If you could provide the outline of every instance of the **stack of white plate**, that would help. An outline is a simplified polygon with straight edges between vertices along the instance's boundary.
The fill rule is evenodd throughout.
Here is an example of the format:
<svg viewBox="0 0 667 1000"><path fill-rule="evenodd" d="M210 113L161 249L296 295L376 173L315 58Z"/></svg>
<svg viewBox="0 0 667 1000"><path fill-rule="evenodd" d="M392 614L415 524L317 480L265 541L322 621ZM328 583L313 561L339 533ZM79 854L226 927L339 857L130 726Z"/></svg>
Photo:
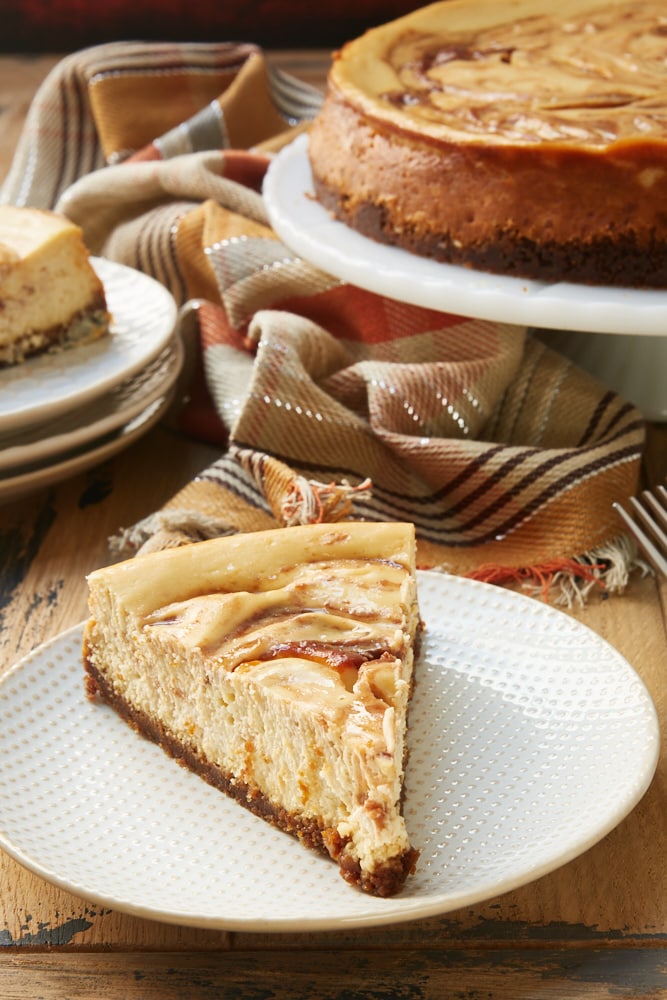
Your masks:
<svg viewBox="0 0 667 1000"><path fill-rule="evenodd" d="M69 477L112 456L150 429L165 413L171 404L183 362L183 347L176 328L177 308L171 292L152 278L133 269L102 258L91 259L102 280L112 318L111 334L93 343L32 358L18 365L0 369L0 503Z"/></svg>

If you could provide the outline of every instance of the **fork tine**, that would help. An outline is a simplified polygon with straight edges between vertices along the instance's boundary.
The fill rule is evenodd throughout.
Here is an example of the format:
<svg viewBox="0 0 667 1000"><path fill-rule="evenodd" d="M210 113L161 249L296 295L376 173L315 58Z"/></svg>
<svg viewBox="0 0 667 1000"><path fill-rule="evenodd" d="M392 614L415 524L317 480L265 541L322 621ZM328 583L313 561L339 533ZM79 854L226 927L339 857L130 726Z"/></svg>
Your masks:
<svg viewBox="0 0 667 1000"><path fill-rule="evenodd" d="M667 536L656 518L664 521L665 516L658 502L649 491L645 490L640 496L642 498L630 497L630 504L644 526L657 542L661 550L667 551Z"/></svg>
<svg viewBox="0 0 667 1000"><path fill-rule="evenodd" d="M667 550L667 536L651 516L644 509L636 498L631 497L630 502L633 508L645 524L658 540L664 551L658 548L651 538L643 529L627 512L620 503L614 502L612 506L622 518L626 525L654 566L654 568L667 577L667 559L664 554Z"/></svg>
<svg viewBox="0 0 667 1000"><path fill-rule="evenodd" d="M655 489L655 494L648 490L643 491L641 495L643 500L648 506L663 529L667 529L667 491L664 486L660 486ZM658 498L662 501L662 506L658 499Z"/></svg>

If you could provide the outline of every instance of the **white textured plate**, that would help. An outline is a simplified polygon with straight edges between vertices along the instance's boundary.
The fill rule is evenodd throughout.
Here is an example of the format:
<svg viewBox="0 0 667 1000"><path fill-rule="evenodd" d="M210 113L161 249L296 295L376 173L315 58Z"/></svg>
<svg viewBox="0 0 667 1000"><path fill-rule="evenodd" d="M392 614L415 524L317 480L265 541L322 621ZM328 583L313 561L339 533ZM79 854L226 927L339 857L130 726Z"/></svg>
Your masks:
<svg viewBox="0 0 667 1000"><path fill-rule="evenodd" d="M0 432L24 429L31 424L46 420L87 402L129 378L150 363L165 347L173 334L177 313L176 304L170 292L153 278L129 267L101 258L90 258L103 283L112 319L111 334L92 343L34 357L19 365L0 369Z"/></svg>
<svg viewBox="0 0 667 1000"><path fill-rule="evenodd" d="M315 198L307 152L307 135L302 135L275 156L265 178L263 193L270 221L277 234L290 249L326 272L358 286L401 301L474 318L552 329L665 336L667 332L667 292L543 282L495 275L437 262L366 238L330 216Z"/></svg>
<svg viewBox="0 0 667 1000"><path fill-rule="evenodd" d="M159 356L138 373L92 402L56 417L46 423L40 423L18 433L0 434L0 491L2 478L20 474L21 467L55 461L57 457L99 439L125 425L147 410L149 405L169 392L178 378L184 360L184 350L180 337L176 336Z"/></svg>
<svg viewBox="0 0 667 1000"><path fill-rule="evenodd" d="M0 504L35 492L73 476L105 461L129 446L146 433L165 415L172 403L174 393L173 387L168 393L155 400L144 410L124 426L71 452L58 456L27 470L23 468L0 477Z"/></svg>
<svg viewBox="0 0 667 1000"><path fill-rule="evenodd" d="M590 847L630 811L646 790L656 767L659 737L655 710L645 687L628 663L598 636L564 614L524 596L459 578L420 572L420 598L427 627L412 706L405 811L412 843L422 850L418 870L398 897L377 900L345 885L335 865L255 817L130 730L110 708L89 703L84 695L80 626L38 648L6 675L0 686L0 823L0 844L23 865L73 893L135 914L182 924L242 930L309 930L382 924L438 914L491 897L539 877Z"/></svg>

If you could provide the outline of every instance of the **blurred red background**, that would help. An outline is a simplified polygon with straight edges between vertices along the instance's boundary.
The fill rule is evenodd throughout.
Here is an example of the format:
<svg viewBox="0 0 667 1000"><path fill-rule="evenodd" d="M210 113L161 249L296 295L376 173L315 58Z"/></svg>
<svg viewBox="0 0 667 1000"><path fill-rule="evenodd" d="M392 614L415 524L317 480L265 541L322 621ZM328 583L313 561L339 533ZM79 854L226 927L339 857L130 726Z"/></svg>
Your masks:
<svg viewBox="0 0 667 1000"><path fill-rule="evenodd" d="M334 48L371 26L401 15L422 5L408 0L261 0L227 2L223 0L60 0L0 0L0 52L67 52L108 41L127 40L198 41L251 41L269 48L309 47Z"/></svg>

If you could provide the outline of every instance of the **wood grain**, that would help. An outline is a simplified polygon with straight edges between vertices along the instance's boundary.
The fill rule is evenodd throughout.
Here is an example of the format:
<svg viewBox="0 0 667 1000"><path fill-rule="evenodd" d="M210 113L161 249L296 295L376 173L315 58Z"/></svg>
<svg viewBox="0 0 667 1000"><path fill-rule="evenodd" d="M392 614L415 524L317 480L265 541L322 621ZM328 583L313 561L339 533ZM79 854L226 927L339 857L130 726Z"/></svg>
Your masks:
<svg viewBox="0 0 667 1000"><path fill-rule="evenodd" d="M452 950L444 943L440 946L381 951L362 947L343 956L333 948L296 954L285 950L263 950L210 954L79 954L0 956L0 993L7 1000L30 1000L60 997L69 1000L193 1000L258 1000L262 998L288 997L293 1000L444 1000L449 997L464 1000L517 1000L524 997L533 1000L608 1000L631 997L659 1000L667 996L667 986L657 985L665 952L655 947L631 949L523 949L519 948ZM14 974L20 968L21 980Z"/></svg>

